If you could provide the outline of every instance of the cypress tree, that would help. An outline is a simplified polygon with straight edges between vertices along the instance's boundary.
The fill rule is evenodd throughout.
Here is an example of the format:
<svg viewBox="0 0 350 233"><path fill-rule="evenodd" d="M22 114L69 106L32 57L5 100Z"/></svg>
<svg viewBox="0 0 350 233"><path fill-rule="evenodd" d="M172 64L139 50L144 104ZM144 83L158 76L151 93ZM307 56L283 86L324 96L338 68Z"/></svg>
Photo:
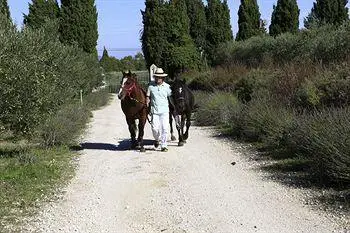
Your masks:
<svg viewBox="0 0 350 233"><path fill-rule="evenodd" d="M104 46L103 54L99 62L100 62L101 67L107 72L110 72L111 71L110 66L110 61L109 63L110 58L107 50Z"/></svg>
<svg viewBox="0 0 350 233"><path fill-rule="evenodd" d="M138 53L134 56L135 70L143 70L147 69L145 65L146 65L145 62L143 54L140 52Z"/></svg>
<svg viewBox="0 0 350 233"><path fill-rule="evenodd" d="M145 10L141 11L143 23L143 28L141 36L142 49L146 62L147 67L149 67L153 64L156 64L158 66L163 66L164 62L163 59L163 55L166 44L165 30L166 26L165 17L166 12L165 9L165 3L161 0L145 0Z"/></svg>
<svg viewBox="0 0 350 233"><path fill-rule="evenodd" d="M11 17L7 0L0 0L0 28L2 29L6 29L6 30L12 27L12 21Z"/></svg>
<svg viewBox="0 0 350 233"><path fill-rule="evenodd" d="M348 2L348 0L315 0L317 1L313 3L313 8L312 8L310 13L306 19L304 20L304 24L306 28L310 28L313 25L317 26L317 25L325 23L331 24L338 25L349 19L349 17L348 13L349 9L346 6Z"/></svg>
<svg viewBox="0 0 350 233"><path fill-rule="evenodd" d="M226 0L223 3L219 0L209 0L206 8L207 26L207 43L206 54L207 52L209 62L212 62L214 59L214 52L218 45L225 42L232 40L233 37L230 22L229 9Z"/></svg>
<svg viewBox="0 0 350 233"><path fill-rule="evenodd" d="M186 0L187 12L190 22L190 34L196 45L199 51L203 51L205 49L206 43L206 35L207 25L205 11L205 7L202 1L203 0Z"/></svg>
<svg viewBox="0 0 350 233"><path fill-rule="evenodd" d="M233 40L233 36L232 29L230 21L230 10L228 6L227 0L224 0L222 4L222 14L223 20L222 29L224 36L224 41L228 41Z"/></svg>
<svg viewBox="0 0 350 233"><path fill-rule="evenodd" d="M304 18L304 27L309 29L317 27L321 25L321 23L320 22L316 16L314 11L312 10L306 18Z"/></svg>
<svg viewBox="0 0 350 233"><path fill-rule="evenodd" d="M1 14L10 20L11 20L11 17L9 8L7 0L0 0L0 14Z"/></svg>
<svg viewBox="0 0 350 233"><path fill-rule="evenodd" d="M199 63L199 54L197 50L194 42L190 35L190 22L189 18L187 14L187 9L185 0L173 0L168 3L166 18L167 25L165 33L167 42L164 56L165 62L165 68L169 73L172 78L176 72L180 72L188 68L197 68Z"/></svg>
<svg viewBox="0 0 350 233"><path fill-rule="evenodd" d="M269 29L269 31L270 35L275 36L279 35L279 34L288 32L295 33L298 31L299 27L299 17L300 11L298 7L297 2L296 0L278 0L276 5L273 6L274 9L271 18L271 23Z"/></svg>
<svg viewBox="0 0 350 233"><path fill-rule="evenodd" d="M255 36L263 33L263 29L261 25L261 16L258 5L256 0L241 0L241 2L238 13L238 25L239 29L236 37L236 41L245 40L253 36Z"/></svg>
<svg viewBox="0 0 350 233"><path fill-rule="evenodd" d="M110 57L106 48L104 46L103 54L99 62L101 67L103 68L105 72L118 71L119 71L123 68L121 64L121 61L117 59L114 57Z"/></svg>
<svg viewBox="0 0 350 233"><path fill-rule="evenodd" d="M59 18L60 9L57 0L32 0L32 1L31 5L29 2L29 11L28 15L24 15L24 24L30 27L34 28L38 28L42 26L47 20L54 20Z"/></svg>
<svg viewBox="0 0 350 233"><path fill-rule="evenodd" d="M97 12L94 0L87 0L83 1L79 0L61 0L61 10L60 33L60 39L63 43L68 44L73 44L77 43L85 52L92 54L97 54L96 46L98 37L97 22Z"/></svg>

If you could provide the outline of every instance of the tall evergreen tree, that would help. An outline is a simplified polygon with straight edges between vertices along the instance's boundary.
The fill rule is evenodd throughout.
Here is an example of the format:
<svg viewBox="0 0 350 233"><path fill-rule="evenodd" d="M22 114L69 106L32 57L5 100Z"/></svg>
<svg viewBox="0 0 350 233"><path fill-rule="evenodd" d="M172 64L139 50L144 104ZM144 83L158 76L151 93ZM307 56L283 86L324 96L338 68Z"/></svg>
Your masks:
<svg viewBox="0 0 350 233"><path fill-rule="evenodd" d="M3 29L9 29L12 25L12 21L8 4L7 0L0 0L0 28Z"/></svg>
<svg viewBox="0 0 350 233"><path fill-rule="evenodd" d="M214 52L218 45L225 42L232 40L233 38L230 21L229 10L226 0L223 3L219 0L209 0L206 8L207 26L207 44L206 53L208 57L209 62L213 61L214 57Z"/></svg>
<svg viewBox="0 0 350 233"><path fill-rule="evenodd" d="M147 69L146 66L144 57L142 53L140 52L138 53L134 56L134 62L135 70L145 70Z"/></svg>
<svg viewBox="0 0 350 233"><path fill-rule="evenodd" d="M60 34L60 38L63 43L69 44L73 44L77 43L85 52L98 55L97 54L96 48L98 36L97 19L97 12L95 4L95 0L87 0L83 1L79 0L61 0L61 11Z"/></svg>
<svg viewBox="0 0 350 233"><path fill-rule="evenodd" d="M309 15L304 21L304 23L305 27L309 28L313 25L317 24L321 24L325 23L338 25L345 21L345 20L349 20L349 16L348 14L349 10L346 6L348 2L348 0L315 0L317 1L313 3L313 7Z"/></svg>
<svg viewBox="0 0 350 233"><path fill-rule="evenodd" d="M187 12L190 22L190 34L195 43L197 48L201 51L205 50L206 44L206 33L207 27L205 11L205 7L202 1L203 0L186 0Z"/></svg>
<svg viewBox="0 0 350 233"><path fill-rule="evenodd" d="M172 78L176 72L180 72L187 68L197 68L199 63L199 54L197 50L194 42L190 35L190 21L187 12L186 0L171 0L168 5L167 14L166 18L167 26L165 30L166 40L167 40L164 57L165 61L165 68L169 73Z"/></svg>
<svg viewBox="0 0 350 233"><path fill-rule="evenodd" d="M316 28L320 26L321 24L321 23L317 17L314 11L312 10L308 15L305 19L304 17L304 27L309 29L313 28Z"/></svg>
<svg viewBox="0 0 350 233"><path fill-rule="evenodd" d="M300 11L298 7L297 2L296 0L278 0L276 5L273 6L273 12L271 18L271 23L269 28L269 32L271 36L276 36L282 33L288 32L295 33L298 31L299 27L299 17Z"/></svg>
<svg viewBox="0 0 350 233"><path fill-rule="evenodd" d="M224 41L228 41L233 40L233 36L232 29L230 21L231 21L230 16L230 9L229 9L227 0L224 0L222 4L222 18L223 16L222 25L222 32L224 35Z"/></svg>
<svg viewBox="0 0 350 233"><path fill-rule="evenodd" d="M103 54L99 62L101 67L103 68L105 72L117 71L117 68L119 68L111 58L108 53L107 49L104 46Z"/></svg>
<svg viewBox="0 0 350 233"><path fill-rule="evenodd" d="M100 62L101 67L104 68L105 71L107 72L111 71L109 69L109 59L110 59L107 49L104 47L103 53L101 58L99 62Z"/></svg>
<svg viewBox="0 0 350 233"><path fill-rule="evenodd" d="M29 11L28 15L24 15L24 24L27 26L34 28L38 28L42 26L47 20L58 19L59 17L60 9L57 0L32 0L32 3L29 3Z"/></svg>
<svg viewBox="0 0 350 233"><path fill-rule="evenodd" d="M163 56L166 44L166 40L165 33L166 23L165 19L166 11L165 3L161 0L145 0L145 10L141 11L143 22L143 28L141 36L142 49L146 62L148 68L153 64L155 64L158 66L163 66L164 64Z"/></svg>
<svg viewBox="0 0 350 233"><path fill-rule="evenodd" d="M9 8L7 0L0 0L0 14L4 15L5 16L9 19L11 19Z"/></svg>
<svg viewBox="0 0 350 233"><path fill-rule="evenodd" d="M236 40L244 40L249 38L260 34L264 31L261 24L261 16L257 2L257 0L241 0L241 2L238 13L238 25L239 29L236 38Z"/></svg>

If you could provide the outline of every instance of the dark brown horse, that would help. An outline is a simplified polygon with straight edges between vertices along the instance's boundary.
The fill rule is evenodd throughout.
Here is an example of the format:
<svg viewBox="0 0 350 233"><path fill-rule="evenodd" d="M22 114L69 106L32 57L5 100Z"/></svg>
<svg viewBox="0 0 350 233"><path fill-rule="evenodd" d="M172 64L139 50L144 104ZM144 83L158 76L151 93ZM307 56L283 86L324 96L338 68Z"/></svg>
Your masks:
<svg viewBox="0 0 350 233"><path fill-rule="evenodd" d="M193 94L187 85L186 86L185 80L176 79L172 82L169 82L172 92L172 96L169 98L172 98L172 103L169 104L170 114L169 113L170 131L172 140L176 140L176 139L173 133L172 118L176 119L175 120L176 126L178 132L179 140L178 145L182 147L188 138L189 133L189 129L191 125L191 116L195 106L194 102L195 102ZM186 129L184 132L184 127L186 124Z"/></svg>
<svg viewBox="0 0 350 233"><path fill-rule="evenodd" d="M141 152L146 152L143 143L144 129L146 122L148 113L146 103L146 93L142 87L138 83L136 74L129 72L123 72L123 76L121 82L121 87L117 97L121 100L121 108L125 115L131 137L131 149L140 149ZM136 133L138 129L138 137L136 141ZM138 121L138 128L136 124L136 119L140 120Z"/></svg>

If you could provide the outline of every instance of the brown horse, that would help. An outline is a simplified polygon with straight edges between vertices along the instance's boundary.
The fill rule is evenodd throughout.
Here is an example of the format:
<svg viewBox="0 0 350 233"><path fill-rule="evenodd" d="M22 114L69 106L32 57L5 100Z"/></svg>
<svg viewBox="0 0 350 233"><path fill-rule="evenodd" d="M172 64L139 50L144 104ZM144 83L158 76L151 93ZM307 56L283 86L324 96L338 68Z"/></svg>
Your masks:
<svg viewBox="0 0 350 233"><path fill-rule="evenodd" d="M144 128L146 123L147 117L148 112L146 104L146 93L144 89L138 83L136 74L130 72L130 69L128 73L122 71L123 75L121 82L121 87L117 97L121 100L121 108L125 115L131 137L131 149L140 149L141 152L146 152L143 144ZM138 137L136 141L136 133L138 129ZM136 119L140 120L138 121L138 128L136 124Z"/></svg>

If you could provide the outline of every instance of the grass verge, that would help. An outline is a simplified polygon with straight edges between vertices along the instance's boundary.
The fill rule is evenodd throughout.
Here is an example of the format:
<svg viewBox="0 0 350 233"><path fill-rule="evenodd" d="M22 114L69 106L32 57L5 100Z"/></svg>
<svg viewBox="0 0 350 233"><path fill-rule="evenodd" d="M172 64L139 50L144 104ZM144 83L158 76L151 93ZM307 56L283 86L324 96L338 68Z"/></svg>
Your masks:
<svg viewBox="0 0 350 233"><path fill-rule="evenodd" d="M76 161L77 153L71 150L72 146L78 143L79 136L84 130L86 125L92 116L91 111L99 108L109 103L111 99L107 89L92 93L85 97L83 107L78 103L73 103L62 106L60 110L54 115L44 121L41 126L37 128L33 138L19 140L10 133L0 133L0 232L20 232L19 228L25 224L26 217L36 214L42 203L53 198L66 183L73 177L76 165Z"/></svg>
<svg viewBox="0 0 350 233"><path fill-rule="evenodd" d="M40 202L52 196L58 188L65 184L73 176L75 167L74 160L76 154L72 152L66 147L61 147L46 149L37 149L33 148L8 157L4 156L0 157L0 223L0 232L13 232L19 224L21 224L24 217L35 213Z"/></svg>

